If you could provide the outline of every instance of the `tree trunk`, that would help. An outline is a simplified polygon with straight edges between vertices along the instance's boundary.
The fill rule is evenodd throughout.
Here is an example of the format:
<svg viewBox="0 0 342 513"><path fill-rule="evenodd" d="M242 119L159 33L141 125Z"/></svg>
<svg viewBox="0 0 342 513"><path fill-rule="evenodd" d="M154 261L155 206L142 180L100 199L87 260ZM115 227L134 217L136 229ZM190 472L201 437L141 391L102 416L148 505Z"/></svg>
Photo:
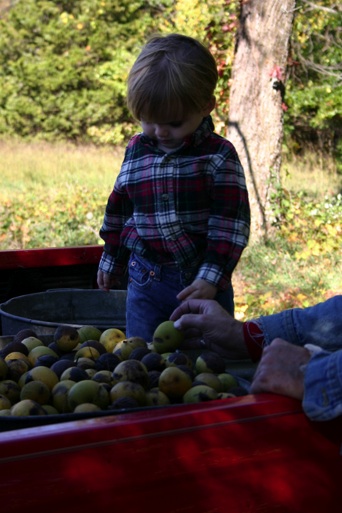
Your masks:
<svg viewBox="0 0 342 513"><path fill-rule="evenodd" d="M270 209L272 193L280 182L281 150L283 135L283 112L286 107L284 101L284 81L294 14L295 0L241 0L240 24L232 73L232 86L230 96L228 131L228 137L235 146L245 170L252 211L251 240L267 239L270 233L272 220Z"/></svg>

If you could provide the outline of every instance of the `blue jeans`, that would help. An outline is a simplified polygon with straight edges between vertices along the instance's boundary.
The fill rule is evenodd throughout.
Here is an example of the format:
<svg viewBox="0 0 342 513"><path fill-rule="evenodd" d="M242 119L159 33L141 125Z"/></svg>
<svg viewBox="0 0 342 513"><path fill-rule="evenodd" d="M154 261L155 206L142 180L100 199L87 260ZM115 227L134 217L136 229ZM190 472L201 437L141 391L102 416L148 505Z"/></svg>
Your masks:
<svg viewBox="0 0 342 513"><path fill-rule="evenodd" d="M163 265L156 264L133 253L130 258L128 269L128 280L126 310L126 337L139 336L148 342L152 341L154 331L160 323L168 320L171 314L180 304L176 297L179 292L192 283L197 273L197 268L192 268L181 270L175 266ZM232 285L225 291L218 292L215 298L230 314L234 316L234 298Z"/></svg>

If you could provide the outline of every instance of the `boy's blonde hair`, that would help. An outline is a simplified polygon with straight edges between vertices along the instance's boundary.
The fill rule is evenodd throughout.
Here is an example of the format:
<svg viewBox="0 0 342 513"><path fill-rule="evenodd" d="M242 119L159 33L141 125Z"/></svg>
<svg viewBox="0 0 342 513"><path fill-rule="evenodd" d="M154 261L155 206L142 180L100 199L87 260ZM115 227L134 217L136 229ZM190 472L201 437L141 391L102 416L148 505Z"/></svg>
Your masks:
<svg viewBox="0 0 342 513"><path fill-rule="evenodd" d="M127 104L134 117L138 120L157 121L160 116L165 119L176 120L188 112L199 112L206 107L212 99L218 78L216 63L210 51L198 41L190 37L178 34L171 34L166 36L154 36L147 42L134 64L129 74L128 81Z"/></svg>

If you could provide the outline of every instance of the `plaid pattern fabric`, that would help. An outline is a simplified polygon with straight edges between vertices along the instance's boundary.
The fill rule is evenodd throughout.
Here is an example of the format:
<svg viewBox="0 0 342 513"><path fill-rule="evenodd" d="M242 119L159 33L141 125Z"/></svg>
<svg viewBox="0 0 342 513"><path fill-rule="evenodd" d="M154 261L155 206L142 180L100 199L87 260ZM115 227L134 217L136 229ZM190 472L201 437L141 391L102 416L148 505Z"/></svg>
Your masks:
<svg viewBox="0 0 342 513"><path fill-rule="evenodd" d="M250 225L250 211L244 173L234 146L228 141L213 132L211 116L205 118L195 133L188 137L180 148L167 154L159 150L155 142L143 134L138 134L132 138L127 147L123 164L112 192L109 197L100 234L105 243L100 265L102 271L120 276L125 272L130 252L134 252L156 263L175 263L181 268L198 267L197 278L202 278L224 290L231 279L231 275L248 241Z"/></svg>

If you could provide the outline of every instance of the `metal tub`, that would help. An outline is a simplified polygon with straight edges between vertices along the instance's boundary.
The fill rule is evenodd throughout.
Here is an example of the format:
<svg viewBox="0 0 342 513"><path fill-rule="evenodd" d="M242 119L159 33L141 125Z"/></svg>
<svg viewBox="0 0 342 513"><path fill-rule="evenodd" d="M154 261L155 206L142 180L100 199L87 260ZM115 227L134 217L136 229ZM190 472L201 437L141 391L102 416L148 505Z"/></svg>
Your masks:
<svg viewBox="0 0 342 513"><path fill-rule="evenodd" d="M127 290L118 290L107 292L95 289L57 289L44 292L15 297L0 305L1 322L3 335L14 335L22 329L28 328L32 329L39 335L46 335L53 334L57 327L62 324L78 327L85 325L93 325L102 330L112 327L118 328L125 331L125 323Z"/></svg>

